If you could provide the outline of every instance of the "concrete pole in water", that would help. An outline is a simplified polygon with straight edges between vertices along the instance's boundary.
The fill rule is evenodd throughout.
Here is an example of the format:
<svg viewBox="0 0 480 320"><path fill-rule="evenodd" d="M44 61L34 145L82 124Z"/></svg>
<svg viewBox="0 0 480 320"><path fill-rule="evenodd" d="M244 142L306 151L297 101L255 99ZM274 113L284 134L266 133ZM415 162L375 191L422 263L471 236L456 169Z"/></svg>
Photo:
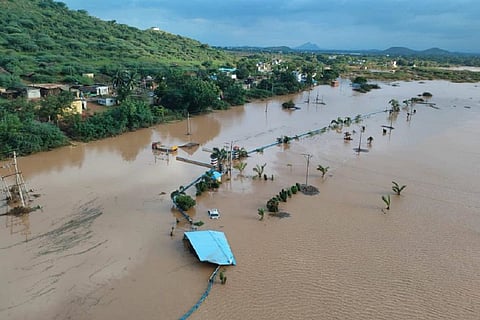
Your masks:
<svg viewBox="0 0 480 320"><path fill-rule="evenodd" d="M230 178L232 177L232 173L233 161L233 141L231 141L230 144L230 165L229 172Z"/></svg>
<svg viewBox="0 0 480 320"><path fill-rule="evenodd" d="M187 133L185 134L189 135L191 134L190 129L190 120L189 113L187 110Z"/></svg>
<svg viewBox="0 0 480 320"><path fill-rule="evenodd" d="M308 186L308 180L309 166L310 158L314 155L308 154L303 154L307 161L306 170L306 180L305 185Z"/></svg>

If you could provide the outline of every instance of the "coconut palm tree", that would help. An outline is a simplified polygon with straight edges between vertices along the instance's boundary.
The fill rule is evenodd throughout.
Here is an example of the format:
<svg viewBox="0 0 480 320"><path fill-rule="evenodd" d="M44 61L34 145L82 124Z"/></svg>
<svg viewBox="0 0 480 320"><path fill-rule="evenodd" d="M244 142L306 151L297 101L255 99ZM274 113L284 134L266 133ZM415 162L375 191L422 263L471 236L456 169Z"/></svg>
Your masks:
<svg viewBox="0 0 480 320"><path fill-rule="evenodd" d="M214 149L213 147L213 151L211 155L211 158L217 158L219 162L225 161L227 159L228 153L224 148L220 149L215 147Z"/></svg>
<svg viewBox="0 0 480 320"><path fill-rule="evenodd" d="M329 168L328 166L325 167L321 165L318 165L317 170L321 171L322 175L322 179L324 177L327 172L328 172Z"/></svg>
<svg viewBox="0 0 480 320"><path fill-rule="evenodd" d="M399 185L397 182L393 181L392 180L393 187L392 185L392 190L398 195L400 195L402 191L406 188L406 185L400 186Z"/></svg>
<svg viewBox="0 0 480 320"><path fill-rule="evenodd" d="M266 163L262 164L264 165L258 165L258 163L254 169L253 167L253 171L257 173L259 179L260 178L261 178L263 174L265 166L266 166Z"/></svg>
<svg viewBox="0 0 480 320"><path fill-rule="evenodd" d="M259 214L260 218L260 220L263 220L264 218L265 209L263 208L258 208L258 212L257 213Z"/></svg>
<svg viewBox="0 0 480 320"><path fill-rule="evenodd" d="M384 209L389 210L390 208L390 195L386 195L388 196L382 196L382 200L383 200L386 206L386 208Z"/></svg>
<svg viewBox="0 0 480 320"><path fill-rule="evenodd" d="M392 99L388 102L392 107L392 111L395 112L399 112L400 110L400 105L398 101L399 100L393 99Z"/></svg>
<svg viewBox="0 0 480 320"><path fill-rule="evenodd" d="M223 164L227 158L228 156L228 152L224 148L220 149L215 147L215 149L214 147L210 156L211 159L217 159L218 162L217 167L218 170L221 171Z"/></svg>
<svg viewBox="0 0 480 320"><path fill-rule="evenodd" d="M239 171L241 176L242 174L243 176L243 171L244 171L247 165L247 163L245 162L240 162L236 163L233 167Z"/></svg>
<svg viewBox="0 0 480 320"><path fill-rule="evenodd" d="M117 96L118 100L122 101L131 95L136 86L138 76L136 72L132 72L127 70L118 70L112 78L112 84L114 88L115 88L117 92Z"/></svg>

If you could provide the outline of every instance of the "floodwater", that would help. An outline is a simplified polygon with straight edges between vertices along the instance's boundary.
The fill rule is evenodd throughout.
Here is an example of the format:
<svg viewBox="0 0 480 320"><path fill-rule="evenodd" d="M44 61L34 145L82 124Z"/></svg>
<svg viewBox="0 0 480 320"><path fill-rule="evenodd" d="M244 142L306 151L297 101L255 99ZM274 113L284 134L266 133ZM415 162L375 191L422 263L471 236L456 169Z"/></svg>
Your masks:
<svg viewBox="0 0 480 320"><path fill-rule="evenodd" d="M178 151L178 156L208 163L210 154L202 149L237 145L250 150L273 143L277 137L298 135L328 126L332 119L386 110L390 99L405 100L427 91L432 93L431 105L417 104L409 122L405 109L391 122L386 112L377 113L339 132L332 130L294 140L287 146L274 146L249 156L243 177L235 168L231 179L225 179L218 191L207 192L197 198L197 206L189 212L194 220L206 222L201 228L224 231L237 260L237 266L225 267L226 285L216 283L205 301L190 319L477 319L480 312L480 111L480 84L456 84L442 81L383 83L380 89L364 94L354 93L346 80L339 87L317 86L310 92L259 102L191 118L189 125L184 121L142 130L111 139L73 146L17 159L28 186L37 196L31 204L43 208L23 217L0 217L0 319L178 319L194 305L203 293L214 266L198 262L182 244L182 233L190 227L172 207L170 192L202 175L205 168L176 160L174 155L152 154L152 140L173 146L197 141L199 148ZM256 212L271 197L295 182L313 184L321 193L312 197L298 193L279 207L292 215L287 218L267 217L261 222ZM268 181L253 179L253 168L264 163ZM282 110L281 103L292 98L301 109L294 111ZM392 180L407 186L399 197L391 191ZM217 206L221 215L219 220L209 220L206 210ZM380 196L391 195L391 209L386 211ZM317 165L329 166L329 171L323 179ZM345 143L342 136L346 130L352 133L353 140ZM361 134L361 147L370 151L358 154L353 149L359 146ZM381 125L391 125L396 128L383 134ZM365 141L370 135L374 139L370 147ZM326 105L314 103L318 96Z"/></svg>

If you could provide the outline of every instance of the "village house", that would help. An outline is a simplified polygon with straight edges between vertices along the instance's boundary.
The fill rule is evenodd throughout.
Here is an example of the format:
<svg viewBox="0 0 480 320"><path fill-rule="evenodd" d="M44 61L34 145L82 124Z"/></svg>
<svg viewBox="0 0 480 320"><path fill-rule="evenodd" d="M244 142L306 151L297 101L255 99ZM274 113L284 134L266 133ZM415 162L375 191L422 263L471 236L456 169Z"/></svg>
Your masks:
<svg viewBox="0 0 480 320"><path fill-rule="evenodd" d="M230 68L223 67L219 68L219 71L225 74L229 77L235 80L237 79L237 77L235 73L237 69L235 68Z"/></svg>
<svg viewBox="0 0 480 320"><path fill-rule="evenodd" d="M6 90L2 90L0 93L3 98L10 99L15 99L20 97L24 97L28 100L37 100L50 95L59 94L62 90L66 90L67 88L66 86L58 84L37 84L23 88Z"/></svg>
<svg viewBox="0 0 480 320"><path fill-rule="evenodd" d="M265 73L263 72L268 72L272 69L270 67L267 63L261 62L260 62L256 64L257 70L259 72Z"/></svg>
<svg viewBox="0 0 480 320"><path fill-rule="evenodd" d="M98 85L84 86L78 86L74 87L77 88L83 93L85 97L98 96L104 96L109 95L110 91L109 86L105 85L100 85L96 84Z"/></svg>
<svg viewBox="0 0 480 320"><path fill-rule="evenodd" d="M112 97L104 97L106 98L101 98L97 99L97 103L104 106L112 106L116 104L116 99Z"/></svg>
<svg viewBox="0 0 480 320"><path fill-rule="evenodd" d="M72 88L68 90L74 95L74 99L72 102L71 107L72 113L77 114L82 114L83 110L87 110L87 101L80 90Z"/></svg>
<svg viewBox="0 0 480 320"><path fill-rule="evenodd" d="M38 89L40 90L40 95L42 98L46 97L50 95L57 95L61 93L63 91L68 91L68 86L61 84L50 83L46 83L44 84L35 84L30 86L29 88Z"/></svg>
<svg viewBox="0 0 480 320"><path fill-rule="evenodd" d="M29 87L27 87L24 92L25 92L26 99L29 100L40 99L41 97L41 92L39 88Z"/></svg>

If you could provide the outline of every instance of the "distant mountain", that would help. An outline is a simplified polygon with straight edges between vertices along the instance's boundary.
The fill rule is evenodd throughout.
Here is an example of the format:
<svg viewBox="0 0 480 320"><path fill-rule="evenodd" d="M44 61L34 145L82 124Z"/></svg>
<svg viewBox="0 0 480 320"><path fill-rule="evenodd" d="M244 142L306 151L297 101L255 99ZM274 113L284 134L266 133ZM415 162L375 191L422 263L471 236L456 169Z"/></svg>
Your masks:
<svg viewBox="0 0 480 320"><path fill-rule="evenodd" d="M308 42L296 47L292 48L295 50L302 51L320 51L320 49L316 44L309 42Z"/></svg>
<svg viewBox="0 0 480 320"><path fill-rule="evenodd" d="M243 51L248 52L258 52L279 53L287 53L295 51L289 47L285 46L267 47L245 46L229 46L227 47L213 47L215 48L223 50L231 51L235 51L239 52Z"/></svg>
<svg viewBox="0 0 480 320"><path fill-rule="evenodd" d="M403 56L415 55L417 52L414 50L404 47L391 47L387 49L380 52L383 54L390 55L405 55Z"/></svg>
<svg viewBox="0 0 480 320"><path fill-rule="evenodd" d="M423 54L426 55L452 55L453 53L442 49L436 48L431 48L420 52Z"/></svg>
<svg viewBox="0 0 480 320"><path fill-rule="evenodd" d="M415 55L420 56L441 56L454 55L456 54L442 49L436 48L432 48L425 50L420 51L414 50L404 47L391 47L381 52L384 54L392 55L397 56L411 56Z"/></svg>
<svg viewBox="0 0 480 320"><path fill-rule="evenodd" d="M374 49L364 50L356 50L326 49L321 49L315 44L308 42L300 46L292 48L284 46L272 47L256 47L252 46L234 47L220 47L220 49L235 51L266 52L280 52L284 53L295 52L312 52L322 54L371 55L407 56L433 57L436 56L477 56L480 54L471 53L452 52L438 48L432 48L424 50L415 50L405 47L391 47L385 50Z"/></svg>

